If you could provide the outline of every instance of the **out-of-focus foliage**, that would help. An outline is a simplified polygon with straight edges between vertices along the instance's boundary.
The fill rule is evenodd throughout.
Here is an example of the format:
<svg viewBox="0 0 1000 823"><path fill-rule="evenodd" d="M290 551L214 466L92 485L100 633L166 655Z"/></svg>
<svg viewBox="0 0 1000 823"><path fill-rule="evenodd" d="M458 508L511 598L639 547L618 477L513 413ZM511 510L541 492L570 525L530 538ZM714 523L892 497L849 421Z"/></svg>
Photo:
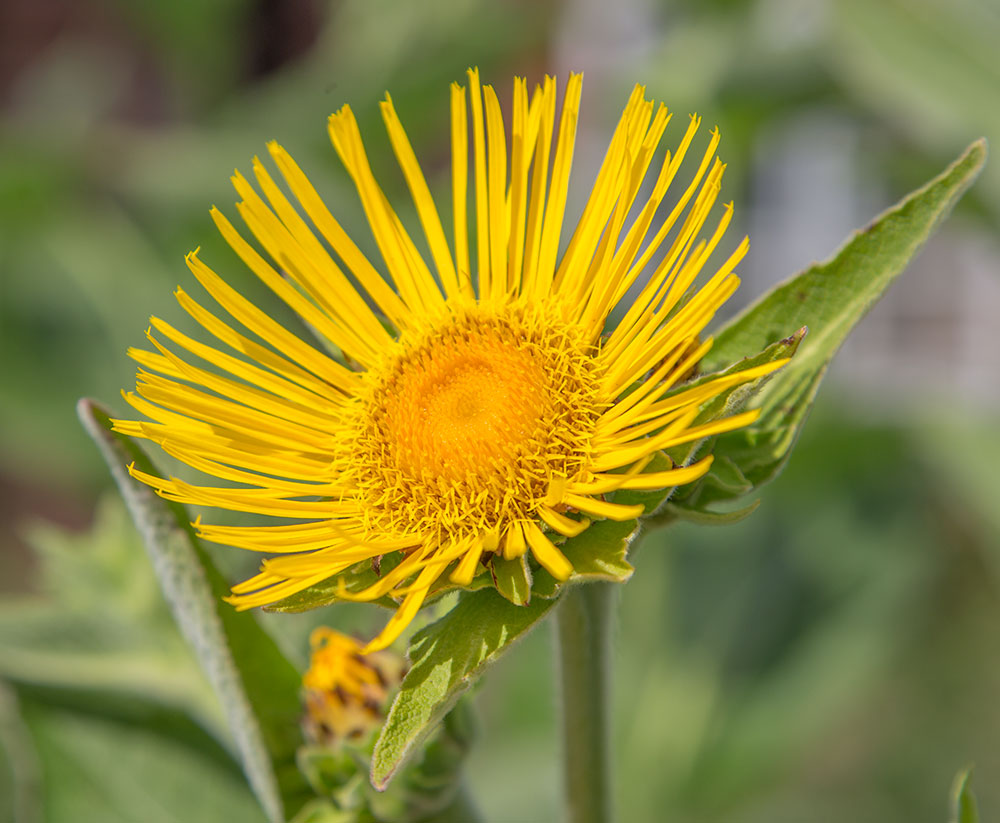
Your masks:
<svg viewBox="0 0 1000 823"><path fill-rule="evenodd" d="M169 821L264 820L234 759L217 740L225 740L219 708L166 608L135 528L117 498L102 497L92 533L74 537L46 525L33 528L29 537L43 563L44 583L39 594L0 600L0 789L0 820L132 821L139 819Z"/></svg>
<svg viewBox="0 0 1000 823"><path fill-rule="evenodd" d="M181 254L195 247L251 297L262 291L213 234L206 208L234 202L225 177L276 137L292 152L363 247L371 248L361 212L326 137L325 116L347 101L355 107L375 168L396 203L404 188L381 133L376 101L388 88L438 192L447 166L447 85L474 63L502 87L511 74L584 69L587 124L601 136L635 80L680 113L696 109L722 128L726 196L736 197L738 221L760 206L759 157L796 123L820 115L850 128L860 175L885 195L862 220L929 177L982 133L999 146L1000 10L994 0L710 0L609 3L508 1L218 3L8 0L0 11L0 342L0 591L0 647L0 799L0 821L45 799L47 820L132 821L139 803L150 820L262 820L224 740L222 717L160 598L141 547L119 506L102 503L91 532L72 539L50 528L27 531L40 518L82 526L109 477L72 413L81 394L113 400L134 375L124 349L137 343L150 312L185 326L168 292L188 279ZM975 760L977 796L986 820L1000 808L997 628L1000 623L1000 481L996 410L953 407L944 419L929 407L896 406L894 424L867 419L847 391L828 391L789 465L748 521L716 529L683 526L651 535L634 561L638 571L623 593L617 686L618 788L622 820L762 821L946 820L949 781L958 766ZM486 726L467 771L489 821L554 819L558 781L549 637L537 631L493 669L478 701ZM982 238L1000 227L1000 164L993 162L957 217ZM266 620L288 651L304 654L304 633L291 615ZM576 170L581 190L594 175L583 145ZM615 8L613 25L595 25L596 7ZM336 606L331 620L364 620ZM92 699L97 689L114 691L114 703Z"/></svg>

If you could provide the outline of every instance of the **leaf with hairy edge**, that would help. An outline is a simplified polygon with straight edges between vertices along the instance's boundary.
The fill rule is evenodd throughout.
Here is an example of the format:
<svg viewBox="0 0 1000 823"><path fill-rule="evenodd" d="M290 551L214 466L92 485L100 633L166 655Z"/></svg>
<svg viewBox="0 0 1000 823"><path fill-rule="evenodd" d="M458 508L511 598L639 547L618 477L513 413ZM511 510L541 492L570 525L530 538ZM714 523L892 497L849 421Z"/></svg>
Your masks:
<svg viewBox="0 0 1000 823"><path fill-rule="evenodd" d="M694 422L698 424L706 423L741 412L758 396L775 376L788 368L787 363L782 369L732 387L713 398L702 408ZM718 372L706 375L673 391L678 393L698 384L777 361L795 358L802 342L808 333L808 328L804 326L791 335L765 346L759 353L751 357L745 357ZM665 491L617 493L615 500L623 503L644 502L647 515L656 513L672 495L674 488ZM660 466L649 470L669 469L672 465L682 466L690 464L706 440L700 440L675 446L666 452L667 462ZM720 467L714 464L719 461L717 455L712 467L718 471ZM738 483L743 481L738 477L732 479Z"/></svg>
<svg viewBox="0 0 1000 823"><path fill-rule="evenodd" d="M939 176L875 219L867 228L855 233L829 261L814 265L770 291L727 325L718 335L705 363L709 368L723 364L798 326L808 326L810 331L792 362L772 378L759 394L760 418L749 428L717 436L713 450L718 459L704 479L684 489L674 506L702 511L712 504L736 499L774 478L782 468L804 422L831 359L849 333L905 267L947 215L984 166L986 142L979 139Z"/></svg>
<svg viewBox="0 0 1000 823"><path fill-rule="evenodd" d="M462 694L466 692L489 665L495 662L551 610L557 601L538 597L525 606L516 606L490 588L462 594L457 603L447 614L415 635L409 649L411 667L404 679L376 744L372 761L371 778L375 788L383 789L407 758L420 749L421 745Z"/></svg>
<svg viewBox="0 0 1000 823"><path fill-rule="evenodd" d="M220 699L247 778L270 821L283 821L294 814L311 795L295 764L295 752L300 742L299 723L299 674L249 612L238 612L221 599L230 589L192 533L184 507L166 501L129 476L126 466L131 463L149 473L158 473L147 456L132 440L113 432L107 411L85 398L78 403L78 415L106 461L141 534L172 612Z"/></svg>
<svg viewBox="0 0 1000 823"><path fill-rule="evenodd" d="M957 774L952 784L949 823L979 823L978 806L970 787L972 767L970 766Z"/></svg>

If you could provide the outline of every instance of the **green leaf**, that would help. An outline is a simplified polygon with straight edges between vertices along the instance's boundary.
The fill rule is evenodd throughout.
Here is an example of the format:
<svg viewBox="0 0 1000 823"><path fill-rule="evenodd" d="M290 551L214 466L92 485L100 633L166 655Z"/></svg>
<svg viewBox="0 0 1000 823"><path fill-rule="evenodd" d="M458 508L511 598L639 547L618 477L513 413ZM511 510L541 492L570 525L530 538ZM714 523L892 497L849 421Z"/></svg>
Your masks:
<svg viewBox="0 0 1000 823"><path fill-rule="evenodd" d="M309 796L307 787L295 764L295 751L301 741L299 729L299 675L249 612L238 612L221 600L229 588L194 535L183 507L163 500L147 487L130 478L126 466L133 462L143 471L158 474L148 457L132 440L112 432L108 413L86 398L78 403L78 415L105 459L142 536L173 614L221 701L247 778L269 819L282 822L296 812Z"/></svg>
<svg viewBox="0 0 1000 823"><path fill-rule="evenodd" d="M497 590L500 594L512 603L519 606L527 604L530 600L533 577L527 562L527 555L523 555L519 558L508 560L499 555L494 555L490 565L494 583Z"/></svg>
<svg viewBox="0 0 1000 823"><path fill-rule="evenodd" d="M535 598L526 606L516 606L490 588L462 594L457 603L447 614L415 635L409 650L411 666L392 705L374 751L371 774L372 784L382 790L407 758L416 751L445 715L483 672L544 617L555 604L555 599Z"/></svg>
<svg viewBox="0 0 1000 823"><path fill-rule="evenodd" d="M437 730L422 747L422 751L410 761L396 777L386 792L372 792L370 808L374 818L385 823L443 823L448 820L457 823L478 823L480 816L463 786L463 766L475 735L474 719L469 698L459 700L445 716Z"/></svg>
<svg viewBox="0 0 1000 823"><path fill-rule="evenodd" d="M953 782L951 794L949 823L979 823L978 805L971 791L970 786L972 767L970 766L957 774Z"/></svg>
<svg viewBox="0 0 1000 823"><path fill-rule="evenodd" d="M731 322L718 335L705 365L714 368L760 347L795 328L806 326L810 329L792 361L761 389L758 400L762 415L751 427L719 436L713 448L717 460L708 475L685 489L676 505L703 511L711 504L735 499L767 483L781 470L805 420L830 361L851 330L901 272L946 216L983 167L986 154L985 140L975 142L941 174L874 220L867 228L855 233L829 261L813 266L771 290Z"/></svg>

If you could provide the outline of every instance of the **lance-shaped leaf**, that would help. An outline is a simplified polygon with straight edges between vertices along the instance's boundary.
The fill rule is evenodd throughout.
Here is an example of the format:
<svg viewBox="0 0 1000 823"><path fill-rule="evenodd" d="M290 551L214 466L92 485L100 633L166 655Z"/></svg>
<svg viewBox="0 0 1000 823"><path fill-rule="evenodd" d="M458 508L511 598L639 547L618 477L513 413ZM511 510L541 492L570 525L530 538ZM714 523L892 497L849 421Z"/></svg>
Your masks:
<svg viewBox="0 0 1000 823"><path fill-rule="evenodd" d="M949 823L979 823L978 805L970 787L972 770L970 766L957 774L952 786Z"/></svg>
<svg viewBox="0 0 1000 823"><path fill-rule="evenodd" d="M891 284L936 229L981 170L987 153L984 139L974 143L942 173L850 237L843 247L828 261L814 265L770 291L731 322L718 335L704 365L715 368L805 325L810 330L793 360L762 389L757 400L763 412L757 422L746 429L718 436L712 452L717 456L709 475L688 487L670 505L676 515L686 509L703 513L711 503L735 500L774 478L783 466L808 413L830 361L851 330Z"/></svg>
<svg viewBox="0 0 1000 823"><path fill-rule="evenodd" d="M158 473L147 456L133 441L112 431L108 414L92 401L83 398L78 405L78 415L109 466L144 541L173 614L220 699L248 781L270 820L284 821L298 810L309 796L306 784L295 764L295 750L300 743L298 690L300 685L298 674L249 612L238 613L221 599L230 589L194 535L183 506L167 502L129 476L126 466L131 463L148 473Z"/></svg>
<svg viewBox="0 0 1000 823"><path fill-rule="evenodd" d="M556 600L537 597L524 607L515 605L490 588L462 594L456 605L444 617L414 635L409 652L411 667L404 679L376 745L372 759L371 778L376 788L383 789L407 758L417 751L439 722L484 671L510 648L512 643L522 637L552 609Z"/></svg>

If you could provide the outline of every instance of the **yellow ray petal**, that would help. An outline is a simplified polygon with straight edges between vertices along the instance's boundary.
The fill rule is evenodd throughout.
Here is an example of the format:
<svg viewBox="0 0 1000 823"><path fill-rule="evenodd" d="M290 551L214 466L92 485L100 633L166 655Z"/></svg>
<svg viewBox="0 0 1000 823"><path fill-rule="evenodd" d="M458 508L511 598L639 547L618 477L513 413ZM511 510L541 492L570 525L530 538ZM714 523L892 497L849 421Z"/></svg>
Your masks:
<svg viewBox="0 0 1000 823"><path fill-rule="evenodd" d="M578 494L567 492L562 499L566 504L589 515L620 521L633 519L643 514L644 508L641 504L629 505L618 504L604 501Z"/></svg>
<svg viewBox="0 0 1000 823"><path fill-rule="evenodd" d="M478 69L468 69L471 111L475 189L475 204L477 235L477 257L478 293L481 300L491 294L490 261L490 218L487 173L485 133L483 118L483 98Z"/></svg>
<svg viewBox="0 0 1000 823"><path fill-rule="evenodd" d="M475 294L472 284L470 256L469 258L467 190L468 186L468 121L464 87L452 82L451 91L452 186L453 218L456 268L462 296L467 300L474 300Z"/></svg>
<svg viewBox="0 0 1000 823"><path fill-rule="evenodd" d="M307 214L336 253L389 320L398 328L406 329L412 321L411 312L378 272L331 214L314 188L288 153L277 142L270 142L267 147L290 189L302 205Z"/></svg>
<svg viewBox="0 0 1000 823"><path fill-rule="evenodd" d="M549 293L555 274L555 267L568 191L569 174L574 150L582 87L582 74L571 73L564 96L555 155L553 163L551 185L545 209L535 280L535 295L544 295Z"/></svg>
<svg viewBox="0 0 1000 823"><path fill-rule="evenodd" d="M549 540L533 521L525 521L524 526L524 534L538 563L558 580L567 580L572 573L573 569L572 565L562 552Z"/></svg>
<svg viewBox="0 0 1000 823"><path fill-rule="evenodd" d="M459 293L458 280L442 225L428 186L404 129L393 106L390 95L386 94L386 99L379 105L392 146L409 187L446 295L454 296Z"/></svg>

